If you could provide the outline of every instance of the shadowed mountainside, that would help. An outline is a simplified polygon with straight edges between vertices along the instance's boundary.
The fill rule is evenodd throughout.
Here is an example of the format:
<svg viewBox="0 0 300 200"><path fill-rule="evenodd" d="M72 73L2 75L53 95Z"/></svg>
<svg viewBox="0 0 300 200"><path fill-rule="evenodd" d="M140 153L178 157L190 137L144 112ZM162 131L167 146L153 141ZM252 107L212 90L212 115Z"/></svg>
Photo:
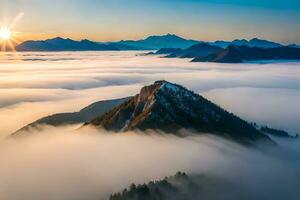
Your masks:
<svg viewBox="0 0 300 200"><path fill-rule="evenodd" d="M152 181L147 184L138 185L132 184L128 189L124 189L122 192L114 194L110 196L109 200L156 200L161 199L159 200L180 199L199 199L201 192L201 186L197 183L186 174L179 171L176 175L164 178L163 180L156 181Z"/></svg>
<svg viewBox="0 0 300 200"><path fill-rule="evenodd" d="M187 58L204 57L218 52L224 49L218 46L210 45L206 43L199 43L181 51L174 51L172 52L168 55L165 57L173 58L171 57Z"/></svg>
<svg viewBox="0 0 300 200"><path fill-rule="evenodd" d="M153 129L162 130L166 132L175 133L182 128L193 129L202 132L210 133L230 138L236 141L245 142L253 142L261 139L271 141L268 136L267 137L250 124L236 116L228 112L199 95L179 85L164 81L157 81L153 84L142 88L139 94L118 106L101 116L85 124L118 132L138 129L141 130Z"/></svg>
<svg viewBox="0 0 300 200"><path fill-rule="evenodd" d="M223 50L204 57L197 57L192 60L192 62L209 62L232 63L239 63L247 61L251 61L272 60L300 60L300 50L299 48L287 47L280 47L265 49L256 47L240 46L230 45L230 46Z"/></svg>
<svg viewBox="0 0 300 200"><path fill-rule="evenodd" d="M127 98L115 99L111 100L107 100L96 102L82 109L78 112L68 113L60 113L44 117L30 124L29 124L15 132L13 135L17 135L24 131L27 131L31 129L39 128L39 126L44 125L48 125L57 126L74 124L85 123L83 122L89 121L97 117L97 116L101 115L110 110L114 107L119 105L129 99L129 97Z"/></svg>
<svg viewBox="0 0 300 200"><path fill-rule="evenodd" d="M174 176L166 177L162 180L152 181L146 184L141 184L137 185L133 184L129 187L120 192L110 195L109 200L193 200L197 199L216 200L220 200L261 199L267 199L263 197L268 197L272 196L271 193L263 194L259 192L254 192L249 189L243 187L243 185L239 185L233 182L210 174L208 175L187 174L183 172L177 172Z"/></svg>
<svg viewBox="0 0 300 200"><path fill-rule="evenodd" d="M273 48L280 47L284 46L282 44L270 41L256 38L254 38L250 40L242 39L238 39L231 41L220 41L210 42L209 44L215 45L218 46L225 48L231 45L242 46L256 47L263 48Z"/></svg>
<svg viewBox="0 0 300 200"><path fill-rule="evenodd" d="M34 129L38 130L44 125L58 126L85 123L84 125L90 125L115 131L120 132L137 129L142 130L152 129L153 130L161 130L170 133L178 134L183 136L182 128L195 130L195 133L211 133L232 139L241 142L253 142L261 139L271 141L266 134L284 137L298 138L284 131L265 127L258 127L255 122L251 124L228 112L197 94L179 85L164 81L157 81L153 84L142 88L139 94L133 97L101 101L92 104L82 109L78 112L68 113L60 113L47 116L25 126L11 135L18 135L24 132Z"/></svg>

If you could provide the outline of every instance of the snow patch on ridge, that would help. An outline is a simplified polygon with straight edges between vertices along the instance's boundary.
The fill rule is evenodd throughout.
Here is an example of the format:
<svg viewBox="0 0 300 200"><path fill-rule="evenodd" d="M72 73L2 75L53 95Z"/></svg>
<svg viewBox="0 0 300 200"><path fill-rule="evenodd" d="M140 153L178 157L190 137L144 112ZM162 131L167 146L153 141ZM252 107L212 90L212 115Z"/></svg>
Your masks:
<svg viewBox="0 0 300 200"><path fill-rule="evenodd" d="M165 89L170 90L174 91L172 92L177 92L181 89L179 87L175 85L168 82L164 82L161 86L160 89L165 90Z"/></svg>

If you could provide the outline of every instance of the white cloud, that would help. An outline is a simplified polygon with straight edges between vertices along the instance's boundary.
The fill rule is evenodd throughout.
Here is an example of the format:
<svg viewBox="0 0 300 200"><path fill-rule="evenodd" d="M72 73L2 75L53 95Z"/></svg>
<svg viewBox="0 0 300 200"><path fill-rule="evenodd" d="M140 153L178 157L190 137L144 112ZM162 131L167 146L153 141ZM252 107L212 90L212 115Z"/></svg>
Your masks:
<svg viewBox="0 0 300 200"><path fill-rule="evenodd" d="M55 128L47 127L43 132L28 138L14 140L0 139L0 199L13 200L30 200L34 199L55 200L99 199L128 186L131 182L141 183L171 175L180 170L192 173L205 173L217 175L254 194L262 194L266 197L291 199L299 196L299 141L279 141L281 145L276 152L272 151L271 155L242 147L225 140L209 136L179 138L172 136L159 136L155 133L146 136L138 133L116 134L111 135L93 130L72 131L73 127L65 127ZM296 121L299 117L300 73L299 63L243 64L191 63L184 59L170 59L154 57L135 57L136 52L68 52L59 54L53 53L21 53L18 58L13 56L0 60L0 133L2 137L41 117L58 112L71 112L76 111L96 101L133 95L143 86L159 79L164 79L178 83L203 94L217 103L249 120L266 123L277 128L283 127L293 131L300 129ZM30 59L33 61L20 61L20 58Z"/></svg>
<svg viewBox="0 0 300 200"><path fill-rule="evenodd" d="M293 115L288 115L293 107L299 107L296 101L300 93L300 70L299 63L243 64L194 63L190 63L188 59L177 59L161 58L154 56L136 56L137 52L63 52L59 53L24 53L14 54L1 58L0 69L0 120L4 123L0 123L0 134L5 135L40 117L58 112L75 111L95 101L132 95L138 92L139 88L156 80L164 79L181 84L190 89L208 96L219 104L253 121L257 120L256 116L264 116L257 119L261 122L266 122L271 125L280 128L293 127L289 130L296 131L300 128L295 122L289 123L286 117L282 117L282 123L278 123L279 117L273 120L272 116L277 115L296 117L300 115L296 108ZM268 105L260 103L270 101L279 96L274 90L270 90L267 97L254 99L260 107L257 113L262 112L267 114L250 115L242 111L249 111L243 102L253 101L253 96L246 94L242 97L230 98L242 94L223 92L228 88L242 88L240 87L263 88L279 88L283 90L295 89L293 93L283 94L286 98L279 104L283 107L288 105L288 109L274 109L274 112L264 112L263 107ZM238 102L238 98L243 98L242 102ZM232 105L228 100L236 101ZM32 61L21 61L25 59Z"/></svg>
<svg viewBox="0 0 300 200"><path fill-rule="evenodd" d="M250 148L246 148L234 143L216 137L205 135L182 138L170 135L160 135L154 132L150 132L146 135L138 132L130 132L122 134L107 133L101 130L81 129L73 132L74 126L57 128L46 127L40 132L31 132L29 137L2 140L0 144L0 198L12 200L29 200L36 199L53 200L106 199L112 192L117 192L128 186L133 182L137 184L159 179L174 174L179 170L192 174L204 174L209 177L214 176L223 181L221 185L228 182L236 186L225 192L233 194L243 192L248 193L255 197L263 197L269 199L280 199L284 196L288 199L297 199L300 194L298 189L300 174L299 167L299 159L295 159L299 152L299 148L293 150L290 144L284 144L271 151L272 153L258 151ZM220 192L224 189L218 185L214 185L214 190ZM292 146L299 146L298 139Z"/></svg>

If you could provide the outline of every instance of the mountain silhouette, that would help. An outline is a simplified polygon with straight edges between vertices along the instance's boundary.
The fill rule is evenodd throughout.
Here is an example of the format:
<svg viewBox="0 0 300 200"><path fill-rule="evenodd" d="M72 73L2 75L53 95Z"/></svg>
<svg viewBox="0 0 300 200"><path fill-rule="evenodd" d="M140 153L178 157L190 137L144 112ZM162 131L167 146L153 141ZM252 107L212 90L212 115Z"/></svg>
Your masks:
<svg viewBox="0 0 300 200"><path fill-rule="evenodd" d="M139 40L133 41L135 40L125 40L117 42L116 43L119 44L125 44L131 46L139 47L139 48L147 50L157 50L163 48L180 48L182 49L187 48L195 44L199 43L199 41L185 39L176 35L170 34L166 34L168 35L154 36L150 36L145 39ZM115 44L115 43L111 43L111 44Z"/></svg>
<svg viewBox="0 0 300 200"><path fill-rule="evenodd" d="M87 40L76 41L68 38L66 39L58 37L51 39L35 41L31 40L26 41L16 46L16 51L94 51L117 50L158 50L164 48L169 48L186 49L190 47L199 43L206 44L214 46L218 46L222 48L225 48L231 45L241 46L245 45L251 47L269 48L282 47L282 45L278 43L266 40L255 38L249 40L242 39L240 40L226 41L204 42L195 40L191 40L183 38L173 34L167 34L165 35L160 35L150 36L144 39L138 40L123 40L116 42L95 42Z"/></svg>
<svg viewBox="0 0 300 200"><path fill-rule="evenodd" d="M160 49L153 54L159 54L157 55L163 54L167 54L165 55L172 54L176 54L176 55L181 53L183 50L179 48L164 48Z"/></svg>
<svg viewBox="0 0 300 200"><path fill-rule="evenodd" d="M207 56L201 57L197 57L191 61L196 62L209 62L232 63L238 63L250 61L274 60L300 60L300 50L299 48L287 47L280 47L264 49L263 48L243 46L230 45L225 49L216 53Z"/></svg>
<svg viewBox="0 0 300 200"><path fill-rule="evenodd" d="M68 38L66 39L60 37L56 37L56 38L46 40L34 41L26 41L16 46L16 50L19 51L102 51L115 50L119 50L118 48L110 44L101 44L87 40L76 41Z"/></svg>
<svg viewBox="0 0 300 200"><path fill-rule="evenodd" d="M174 51L170 53L167 57L173 57L188 58L203 57L220 51L224 49L222 48L214 45L210 45L206 43L200 43L193 45L190 47L181 51Z"/></svg>
<svg viewBox="0 0 300 200"><path fill-rule="evenodd" d="M219 46L223 48L225 48L231 45L242 46L254 47L265 48L273 48L280 47L284 46L282 44L270 41L256 38L254 38L250 40L242 39L237 39L230 42L231 41L221 41L209 42L209 44Z"/></svg>

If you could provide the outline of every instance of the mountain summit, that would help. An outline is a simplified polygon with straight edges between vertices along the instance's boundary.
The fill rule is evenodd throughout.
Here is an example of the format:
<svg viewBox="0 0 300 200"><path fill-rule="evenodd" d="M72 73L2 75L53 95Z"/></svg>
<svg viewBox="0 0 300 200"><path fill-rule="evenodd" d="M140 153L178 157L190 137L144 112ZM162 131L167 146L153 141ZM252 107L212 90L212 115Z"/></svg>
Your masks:
<svg viewBox="0 0 300 200"><path fill-rule="evenodd" d="M199 43L199 41L185 39L176 35L171 34L167 34L165 35L160 35L150 36L145 39L133 41L134 40L128 40L116 42L110 44L120 44L133 46L138 47L141 49L152 50L157 50L163 48L183 48L181 49L187 48L195 44Z"/></svg>
<svg viewBox="0 0 300 200"><path fill-rule="evenodd" d="M226 111L199 95L179 85L161 80L162 81L157 81L153 84L142 88L140 93L103 115L85 124L103 128L114 131L125 131L137 129L141 130L154 129L175 133L182 128L192 129L207 133L211 133L224 136L229 137L235 140L246 142L247 141L255 141L259 139L269 139L269 138L257 130L251 125L245 121Z"/></svg>

